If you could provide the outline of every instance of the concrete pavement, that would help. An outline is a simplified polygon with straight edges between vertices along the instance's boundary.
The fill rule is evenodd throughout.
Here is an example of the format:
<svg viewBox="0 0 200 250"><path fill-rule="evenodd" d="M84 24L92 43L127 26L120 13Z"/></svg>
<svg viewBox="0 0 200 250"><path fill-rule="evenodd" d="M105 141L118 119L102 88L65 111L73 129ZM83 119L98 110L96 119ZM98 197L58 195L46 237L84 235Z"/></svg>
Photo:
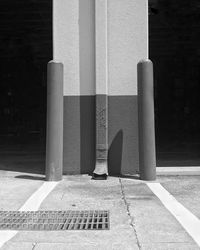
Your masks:
<svg viewBox="0 0 200 250"><path fill-rule="evenodd" d="M110 210L110 230L98 231L19 231L16 235L3 245L2 250L35 250L56 249L60 250L64 249L75 250L93 249L97 250L106 249L121 250L148 249L162 249L193 250L200 249L196 243L174 217L163 205L144 182L134 177L109 177L108 180L100 181L91 180L91 176L85 175L77 176L64 176L63 179L43 201L39 209L42 210ZM0 171L0 206L1 210L18 210L26 201L44 182L43 176L34 174L5 171ZM158 176L156 181L162 184L172 195L195 215L200 219L199 206L200 198L200 176Z"/></svg>

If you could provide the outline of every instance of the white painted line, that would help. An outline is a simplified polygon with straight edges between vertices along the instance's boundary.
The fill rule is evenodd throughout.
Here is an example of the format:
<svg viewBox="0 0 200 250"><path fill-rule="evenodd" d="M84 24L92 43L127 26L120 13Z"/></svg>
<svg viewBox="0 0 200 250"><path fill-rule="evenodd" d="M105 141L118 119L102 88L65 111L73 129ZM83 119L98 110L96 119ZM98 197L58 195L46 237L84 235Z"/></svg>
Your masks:
<svg viewBox="0 0 200 250"><path fill-rule="evenodd" d="M176 167L170 166L172 167L157 167L156 170L157 175L184 175L182 176L187 175L189 176L194 175L200 175L200 167L198 166L190 166L180 167Z"/></svg>
<svg viewBox="0 0 200 250"><path fill-rule="evenodd" d="M47 196L55 187L58 183L59 182L55 182L51 181L53 182L44 182L42 186L34 193L33 193L25 203L19 210L20 211L37 211L42 202Z"/></svg>
<svg viewBox="0 0 200 250"><path fill-rule="evenodd" d="M46 182L42 184L42 186L34 193L33 193L25 203L19 210L20 211L37 211L43 201L48 195L55 187L58 183L59 182ZM18 232L19 231L7 230L5 231L0 231L0 247L1 247L9 240L15 236Z"/></svg>
<svg viewBox="0 0 200 250"><path fill-rule="evenodd" d="M200 247L200 220L187 209L172 196L160 183L146 183L147 185L151 190L160 200L163 204L171 213L178 221L193 239Z"/></svg>
<svg viewBox="0 0 200 250"><path fill-rule="evenodd" d="M108 93L108 0L95 0L95 34L96 54L96 94L103 94L107 95Z"/></svg>
<svg viewBox="0 0 200 250"><path fill-rule="evenodd" d="M200 167L198 166L188 166L184 167L157 167L157 172L174 172L172 171L177 172L181 171L183 172L198 171L200 171Z"/></svg>
<svg viewBox="0 0 200 250"><path fill-rule="evenodd" d="M16 235L18 231L13 231L9 230L11 231L4 231L0 232L0 247L1 247L8 241Z"/></svg>

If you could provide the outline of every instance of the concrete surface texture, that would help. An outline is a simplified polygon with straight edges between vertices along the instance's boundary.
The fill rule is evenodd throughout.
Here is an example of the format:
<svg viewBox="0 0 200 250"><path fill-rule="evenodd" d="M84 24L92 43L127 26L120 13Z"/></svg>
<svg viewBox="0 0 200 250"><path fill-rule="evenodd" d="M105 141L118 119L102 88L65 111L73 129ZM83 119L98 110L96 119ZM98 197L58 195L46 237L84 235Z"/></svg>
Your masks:
<svg viewBox="0 0 200 250"><path fill-rule="evenodd" d="M76 176L64 176L64 177L42 203L39 210L110 210L110 230L100 231L91 230L85 231L20 231L2 246L1 250L21 250L66 249L75 250L82 249L93 250L109 249L118 250L125 249L129 250L138 249L189 249L194 250L200 248L168 210L164 207L160 201L151 191L148 187L145 182L141 181L136 177L128 178L109 177L107 181L97 181L91 180L91 176L85 175L78 175ZM6 172L0 171L0 190L1 210L18 210L26 201L44 182L42 175L38 175L24 174L16 172ZM156 180L162 185L181 203L200 219L200 214L198 210L199 198L199 187L198 176L161 176Z"/></svg>

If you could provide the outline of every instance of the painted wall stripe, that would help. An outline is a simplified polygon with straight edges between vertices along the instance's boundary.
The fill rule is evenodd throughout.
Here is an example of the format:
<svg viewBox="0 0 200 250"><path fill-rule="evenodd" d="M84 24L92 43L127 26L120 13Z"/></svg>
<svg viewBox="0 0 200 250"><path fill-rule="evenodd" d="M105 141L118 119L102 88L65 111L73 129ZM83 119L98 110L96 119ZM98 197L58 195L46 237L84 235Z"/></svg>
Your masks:
<svg viewBox="0 0 200 250"><path fill-rule="evenodd" d="M160 183L146 183L147 185L151 190L160 200L163 204L171 213L178 221L193 239L200 247L200 220L187 209L172 196Z"/></svg>
<svg viewBox="0 0 200 250"><path fill-rule="evenodd" d="M93 0L79 0L79 51L80 79L80 95L95 95L95 1Z"/></svg>
<svg viewBox="0 0 200 250"><path fill-rule="evenodd" d="M37 211L43 201L55 187L58 183L59 182L46 182L34 193L33 193L25 203L19 210L20 211ZM15 236L18 232L19 231L7 230L5 231L1 231L0 234L0 247L1 247L8 241Z"/></svg>
<svg viewBox="0 0 200 250"><path fill-rule="evenodd" d="M108 40L108 36L107 31L108 33L107 21L108 17L107 8L107 0L96 0L95 3L95 33L96 53L96 94L108 94Z"/></svg>

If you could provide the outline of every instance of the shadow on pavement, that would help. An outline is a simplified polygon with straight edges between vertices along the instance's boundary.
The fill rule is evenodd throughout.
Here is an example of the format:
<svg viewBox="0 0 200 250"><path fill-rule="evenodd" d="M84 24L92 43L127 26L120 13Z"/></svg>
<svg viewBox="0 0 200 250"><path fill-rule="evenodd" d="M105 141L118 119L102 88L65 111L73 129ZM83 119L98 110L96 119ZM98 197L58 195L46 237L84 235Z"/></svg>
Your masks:
<svg viewBox="0 0 200 250"><path fill-rule="evenodd" d="M15 176L15 178L24 179L37 180L45 180L45 177L36 176L26 175L17 175L19 176Z"/></svg>

